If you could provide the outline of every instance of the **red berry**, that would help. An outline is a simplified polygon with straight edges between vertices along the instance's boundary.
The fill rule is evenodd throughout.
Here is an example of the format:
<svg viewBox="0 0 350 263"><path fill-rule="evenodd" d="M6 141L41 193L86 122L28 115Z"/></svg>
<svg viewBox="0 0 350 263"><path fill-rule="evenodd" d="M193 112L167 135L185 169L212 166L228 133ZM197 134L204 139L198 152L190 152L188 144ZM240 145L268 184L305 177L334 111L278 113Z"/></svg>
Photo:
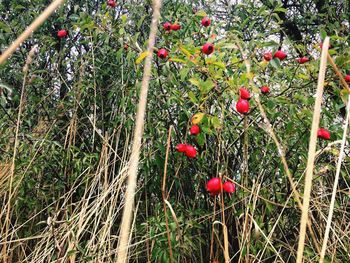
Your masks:
<svg viewBox="0 0 350 263"><path fill-rule="evenodd" d="M172 26L170 22L167 22L163 24L163 28L167 31L170 31L171 30L171 26Z"/></svg>
<svg viewBox="0 0 350 263"><path fill-rule="evenodd" d="M244 114L248 112L249 110L249 102L247 100L243 99L239 99L237 103L236 104L236 109L239 113Z"/></svg>
<svg viewBox="0 0 350 263"><path fill-rule="evenodd" d="M202 48L202 52L207 55L211 54L214 50L214 45L210 43L207 43L203 45Z"/></svg>
<svg viewBox="0 0 350 263"><path fill-rule="evenodd" d="M270 90L268 86L262 86L260 90L261 90L262 94L267 94L271 91Z"/></svg>
<svg viewBox="0 0 350 263"><path fill-rule="evenodd" d="M322 41L319 45L319 46L322 50L323 46L323 42ZM331 49L333 47L329 44L328 48Z"/></svg>
<svg viewBox="0 0 350 263"><path fill-rule="evenodd" d="M330 132L327 129L321 128L320 127L317 133L317 137L325 140L329 140L331 136Z"/></svg>
<svg viewBox="0 0 350 263"><path fill-rule="evenodd" d="M63 38L67 37L68 33L67 31L63 29L64 30L59 30L57 33L58 38Z"/></svg>
<svg viewBox="0 0 350 263"><path fill-rule="evenodd" d="M270 52L266 52L263 56L266 61L268 61L272 60L272 53Z"/></svg>
<svg viewBox="0 0 350 263"><path fill-rule="evenodd" d="M211 21L208 17L204 17L201 22L201 23L204 27L208 27L211 23Z"/></svg>
<svg viewBox="0 0 350 263"><path fill-rule="evenodd" d="M192 127L190 129L190 134L193 135L198 135L200 132L200 127L197 125L192 125Z"/></svg>
<svg viewBox="0 0 350 263"><path fill-rule="evenodd" d="M162 59L165 59L168 55L168 53L166 49L163 48L159 50L157 54L158 57Z"/></svg>
<svg viewBox="0 0 350 263"><path fill-rule="evenodd" d="M107 5L114 8L114 6L115 8L117 4L115 0L108 0Z"/></svg>
<svg viewBox="0 0 350 263"><path fill-rule="evenodd" d="M297 61L299 64L303 64L309 61L309 58L307 57L301 57L297 59Z"/></svg>
<svg viewBox="0 0 350 263"><path fill-rule="evenodd" d="M209 193L213 196L220 194L222 187L222 183L220 178L219 177L215 177L211 179L207 182L206 188Z"/></svg>
<svg viewBox="0 0 350 263"><path fill-rule="evenodd" d="M197 151L194 147L190 145L186 145L185 151L185 155L190 158L195 158L197 153Z"/></svg>
<svg viewBox="0 0 350 263"><path fill-rule="evenodd" d="M234 193L236 189L235 184L231 183L233 182L228 181L224 183L223 186L223 190L228 193Z"/></svg>
<svg viewBox="0 0 350 263"><path fill-rule="evenodd" d="M248 90L243 87L241 87L239 91L240 93L240 98L242 99L249 100L250 98L250 94Z"/></svg>
<svg viewBox="0 0 350 263"><path fill-rule="evenodd" d="M187 145L185 144L178 144L176 147L176 151L181 152L185 152L186 151Z"/></svg>
<svg viewBox="0 0 350 263"><path fill-rule="evenodd" d="M279 58L277 59L283 60L287 57L286 53L282 52L284 51L279 50L274 54L274 58Z"/></svg>
<svg viewBox="0 0 350 263"><path fill-rule="evenodd" d="M346 82L350 82L350 75L346 75L344 78Z"/></svg>
<svg viewBox="0 0 350 263"><path fill-rule="evenodd" d="M181 25L180 25L176 23L171 25L171 30L177 31L181 29Z"/></svg>

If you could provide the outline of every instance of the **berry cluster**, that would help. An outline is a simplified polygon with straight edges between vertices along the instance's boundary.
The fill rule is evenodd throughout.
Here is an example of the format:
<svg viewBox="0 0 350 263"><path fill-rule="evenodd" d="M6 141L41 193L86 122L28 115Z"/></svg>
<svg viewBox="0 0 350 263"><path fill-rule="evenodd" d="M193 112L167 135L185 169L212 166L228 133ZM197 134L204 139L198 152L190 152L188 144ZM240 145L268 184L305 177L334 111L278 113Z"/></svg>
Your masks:
<svg viewBox="0 0 350 263"><path fill-rule="evenodd" d="M273 59L274 58L276 58L282 61L283 60L287 57L287 54L281 50L278 50L273 56L271 52L267 52L263 54L263 57L265 61L269 61ZM326 140L330 140L331 136L331 134L327 129L323 128L319 128L317 135L318 138ZM241 100L245 98L242 97L242 91L240 91L241 97L241 99L236 103L240 102L240 105L237 105L237 111L241 113L246 113L248 107L248 111L249 109L249 103L247 102L242 103ZM296 59L297 63L302 64L309 62L309 58L305 56ZM266 94L270 92L270 90L267 86L263 86L260 90L261 90L262 94ZM350 82L350 75L347 75L343 77L346 82ZM323 45L322 43L319 45L321 49ZM328 47L331 48L331 46Z"/></svg>
<svg viewBox="0 0 350 263"><path fill-rule="evenodd" d="M220 177L214 177L207 182L206 188L208 192L209 192L211 196L215 196L220 194L223 189L226 193L227 193L231 194L235 192L236 189L235 184L229 181L226 181L223 185Z"/></svg>
<svg viewBox="0 0 350 263"><path fill-rule="evenodd" d="M163 25L163 29L168 33L173 30L173 31L177 31L181 29L181 25L180 25L177 23L171 24L173 23L167 22L166 21ZM203 54L209 55L214 52L214 45L211 43L207 43L202 46L201 50ZM168 53L166 49L164 48L160 48L157 54L157 55L159 58L164 59L168 56ZM205 27L206 27L210 26L211 22L210 18L206 17L204 17L201 22L201 24Z"/></svg>
<svg viewBox="0 0 350 263"><path fill-rule="evenodd" d="M180 25L177 23L172 24L169 22L167 22L163 24L163 28L168 32L172 31L170 30L177 31L181 29L181 25Z"/></svg>

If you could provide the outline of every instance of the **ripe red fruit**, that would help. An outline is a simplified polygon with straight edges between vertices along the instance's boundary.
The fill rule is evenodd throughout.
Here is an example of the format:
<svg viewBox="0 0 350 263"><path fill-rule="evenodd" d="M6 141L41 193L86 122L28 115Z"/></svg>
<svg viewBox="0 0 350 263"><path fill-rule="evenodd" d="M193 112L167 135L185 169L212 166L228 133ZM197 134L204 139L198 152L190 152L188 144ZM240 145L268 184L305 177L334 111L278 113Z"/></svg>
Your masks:
<svg viewBox="0 0 350 263"><path fill-rule="evenodd" d="M274 58L278 58L279 60L283 60L287 57L286 53L282 52L284 51L279 50L274 54Z"/></svg>
<svg viewBox="0 0 350 263"><path fill-rule="evenodd" d="M192 125L190 129L190 134L193 135L198 135L200 132L200 127L197 125Z"/></svg>
<svg viewBox="0 0 350 263"><path fill-rule="evenodd" d="M197 151L194 147L190 145L186 145L185 151L185 155L190 158L195 158L197 153Z"/></svg>
<svg viewBox="0 0 350 263"><path fill-rule="evenodd" d="M163 24L163 28L167 31L170 31L171 30L171 26L172 26L170 22L167 22Z"/></svg>
<svg viewBox="0 0 350 263"><path fill-rule="evenodd" d="M309 61L309 58L307 57L301 57L297 59L297 61L299 64L303 64Z"/></svg>
<svg viewBox="0 0 350 263"><path fill-rule="evenodd" d="M208 27L211 23L211 21L208 17L204 17L201 22L201 23L204 27Z"/></svg>
<svg viewBox="0 0 350 263"><path fill-rule="evenodd" d="M233 182L228 181L224 183L223 186L223 190L228 193L234 193L236 189L235 184L231 183Z"/></svg>
<svg viewBox="0 0 350 263"><path fill-rule="evenodd" d="M171 30L177 31L181 29L181 25L180 25L176 23L171 25Z"/></svg>
<svg viewBox="0 0 350 263"><path fill-rule="evenodd" d="M330 132L327 129L321 128L320 127L317 133L317 137L325 140L329 140L331 136Z"/></svg>
<svg viewBox="0 0 350 263"><path fill-rule="evenodd" d="M166 49L163 48L159 50L157 54L158 57L162 59L165 59L168 55L168 53Z"/></svg>
<svg viewBox="0 0 350 263"><path fill-rule="evenodd" d="M271 91L270 90L268 86L262 86L261 89L260 88L262 94L267 94Z"/></svg>
<svg viewBox="0 0 350 263"><path fill-rule="evenodd" d="M63 38L67 37L68 33L67 31L63 29L64 30L59 30L57 33L58 38Z"/></svg>
<svg viewBox="0 0 350 263"><path fill-rule="evenodd" d="M244 114L248 112L249 110L249 102L247 100L243 99L239 99L237 103L236 104L236 109L239 113Z"/></svg>
<svg viewBox="0 0 350 263"><path fill-rule="evenodd" d="M268 61L272 60L272 53L270 52L266 52L263 56L266 61Z"/></svg>
<svg viewBox="0 0 350 263"><path fill-rule="evenodd" d="M322 50L323 46L323 42L322 41L319 45L319 46ZM328 48L331 49L333 47L329 44Z"/></svg>
<svg viewBox="0 0 350 263"><path fill-rule="evenodd" d="M346 75L344 78L346 82L350 82L350 75Z"/></svg>
<svg viewBox="0 0 350 263"><path fill-rule="evenodd" d="M249 100L250 98L250 94L248 90L243 87L241 87L239 91L240 93L240 98L242 99Z"/></svg>
<svg viewBox="0 0 350 263"><path fill-rule="evenodd" d="M222 183L220 178L219 177L215 177L211 179L207 182L206 188L209 193L213 196L220 194L222 187Z"/></svg>
<svg viewBox="0 0 350 263"><path fill-rule="evenodd" d="M210 43L207 43L203 45L202 48L202 52L207 55L211 54L214 50L214 45Z"/></svg>
<svg viewBox="0 0 350 263"><path fill-rule="evenodd" d="M187 145L185 144L178 144L176 147L176 151L181 152L185 152L186 151Z"/></svg>
<svg viewBox="0 0 350 263"><path fill-rule="evenodd" d="M107 5L114 8L114 6L115 8L117 4L115 0L108 0Z"/></svg>

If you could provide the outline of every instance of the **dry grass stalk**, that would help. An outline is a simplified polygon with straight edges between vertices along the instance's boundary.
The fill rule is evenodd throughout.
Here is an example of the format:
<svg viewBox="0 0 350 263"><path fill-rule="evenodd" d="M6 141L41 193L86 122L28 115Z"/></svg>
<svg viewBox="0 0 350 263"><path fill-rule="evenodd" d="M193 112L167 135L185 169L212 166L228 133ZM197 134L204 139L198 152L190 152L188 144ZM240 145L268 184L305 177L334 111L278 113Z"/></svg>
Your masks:
<svg viewBox="0 0 350 263"><path fill-rule="evenodd" d="M146 110L148 90L149 83L151 72L153 52L157 30L158 22L160 16L161 0L153 0L153 13L148 45L148 54L145 61L142 84L141 85L140 100L138 105L132 150L130 161L126 194L122 220L120 229L119 242L117 250L118 256L117 263L123 263L127 261L128 242L130 234L130 226L132 218L132 212L134 203L134 199L137 177L137 173L142 136L143 132L144 120Z"/></svg>
<svg viewBox="0 0 350 263"><path fill-rule="evenodd" d="M329 37L326 37L322 47L321 60L318 80L315 105L313 116L313 120L311 130L310 141L309 146L307 167L306 169L305 184L303 201L302 214L300 224L300 228L298 248L297 255L297 263L302 263L303 259L304 248L305 242L306 232L306 228L308 220L308 216L312 183L314 164L316 152L317 134L320 118L321 107L325 76L327 64L327 58L329 43Z"/></svg>
<svg viewBox="0 0 350 263"><path fill-rule="evenodd" d="M10 173L11 163L2 163L4 164L0 164L0 195L1 197L1 193L6 190L6 182L7 182L10 175Z"/></svg>
<svg viewBox="0 0 350 263"><path fill-rule="evenodd" d="M278 150L279 155L288 179L291 186L294 199L297 203L300 210L302 210L302 206L301 199L299 192L298 192L287 162L285 155L284 150L279 140L276 135L270 122L262 105L260 101L259 95L254 97L257 104L259 110L264 120L265 126L265 131L270 135L274 142ZM314 232L312 228L310 220L308 218L307 225L308 229L309 229L313 244L319 253L320 252L320 248L316 237ZM251 74L251 68L250 61L245 58L244 61L247 71L248 76L252 75ZM237 45L244 58L244 52L242 48L237 41ZM251 77L249 84L256 89L256 87Z"/></svg>
<svg viewBox="0 0 350 263"><path fill-rule="evenodd" d="M329 234L331 227L332 219L334 210L335 202L341 167L345 152L344 152L346 141L348 129L350 114L350 96L348 98L346 109L346 117L345 122L343 128L343 136L341 141L341 145L340 152L337 163L336 171L336 175L334 180L331 201L330 206L328 214L327 223L323 241L322 248L320 256L320 263L323 263L325 256L327 247L327 243L329 238ZM340 79L344 87L349 90L349 87L347 83L344 79L336 65L330 55L328 53L328 60L332 66L337 75Z"/></svg>
<svg viewBox="0 0 350 263"><path fill-rule="evenodd" d="M11 206L12 192L13 180L15 168L15 163L17 154L17 150L19 145L19 129L21 122L22 113L24 105L25 95L25 89L27 78L29 67L33 60L33 58L37 50L37 45L35 45L30 51L27 57L26 63L23 68L23 74L24 72L21 94L20 101L17 118L15 136L14 147L11 166L10 169L10 175L9 190L7 204L7 209L5 223L5 235L7 238L9 229L10 221ZM6 244L4 244L2 251L4 262L7 262L7 258L8 253Z"/></svg>
<svg viewBox="0 0 350 263"><path fill-rule="evenodd" d="M166 201L167 196L166 189L166 185L167 169L169 152L171 139L171 135L172 127L170 126L168 133L167 146L165 159L164 170L162 186L162 190L163 206L164 214L165 218L167 235L169 250L169 254L171 262L174 263L174 259L172 249L170 232L169 227L166 205Z"/></svg>

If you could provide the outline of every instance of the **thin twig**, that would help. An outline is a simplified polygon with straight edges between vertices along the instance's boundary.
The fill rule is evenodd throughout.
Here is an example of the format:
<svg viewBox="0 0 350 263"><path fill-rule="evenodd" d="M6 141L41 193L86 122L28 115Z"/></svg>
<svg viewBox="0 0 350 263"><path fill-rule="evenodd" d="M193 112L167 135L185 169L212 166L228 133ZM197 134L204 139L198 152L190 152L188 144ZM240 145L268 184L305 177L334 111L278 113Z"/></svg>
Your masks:
<svg viewBox="0 0 350 263"><path fill-rule="evenodd" d="M349 87L343 76L340 72L340 71L330 55L329 54L328 52L327 54L327 58L329 62L333 68L336 74L339 78L342 84L345 88L349 90Z"/></svg>

